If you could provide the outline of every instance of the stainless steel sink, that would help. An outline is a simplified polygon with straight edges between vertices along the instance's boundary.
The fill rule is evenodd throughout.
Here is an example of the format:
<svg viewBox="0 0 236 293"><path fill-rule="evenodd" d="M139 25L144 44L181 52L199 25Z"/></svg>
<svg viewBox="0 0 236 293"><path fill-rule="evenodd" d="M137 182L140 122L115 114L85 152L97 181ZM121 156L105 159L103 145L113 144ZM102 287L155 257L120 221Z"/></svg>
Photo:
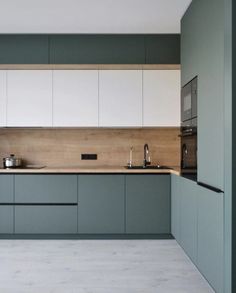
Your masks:
<svg viewBox="0 0 236 293"><path fill-rule="evenodd" d="M24 169L42 169L46 167L45 165L27 165L20 168Z"/></svg>
<svg viewBox="0 0 236 293"><path fill-rule="evenodd" d="M128 169L143 169L143 170L147 169L166 170L170 170L174 168L172 168L167 166L161 165L149 165L145 166L141 165L134 165L132 166L124 166Z"/></svg>

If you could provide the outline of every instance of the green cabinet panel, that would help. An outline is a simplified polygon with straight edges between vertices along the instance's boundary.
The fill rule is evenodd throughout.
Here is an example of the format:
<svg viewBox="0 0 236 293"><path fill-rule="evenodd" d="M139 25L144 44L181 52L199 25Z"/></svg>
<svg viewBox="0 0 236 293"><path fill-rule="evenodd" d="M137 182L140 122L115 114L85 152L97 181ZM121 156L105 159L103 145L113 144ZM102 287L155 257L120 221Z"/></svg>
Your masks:
<svg viewBox="0 0 236 293"><path fill-rule="evenodd" d="M171 175L171 230L172 234L194 263L198 262L197 261L197 199L197 185L194 181L181 177L182 176Z"/></svg>
<svg viewBox="0 0 236 293"><path fill-rule="evenodd" d="M197 202L197 196L196 192L197 186L196 182L179 176L181 186L180 189L181 194L180 211L180 220L181 238L180 242L182 247L195 264L197 260Z"/></svg>
<svg viewBox="0 0 236 293"><path fill-rule="evenodd" d="M177 241L179 243L181 242L181 238L180 221L181 213L180 209L181 205L181 177L173 174L171 176L171 233Z"/></svg>
<svg viewBox="0 0 236 293"><path fill-rule="evenodd" d="M68 234L77 233L77 206L15 206L15 233L18 234Z"/></svg>
<svg viewBox="0 0 236 293"><path fill-rule="evenodd" d="M214 186L223 190L224 188L224 93L225 79L224 62L225 58L224 45L224 7L225 3L221 0L215 0L212 6L212 0L207 0L203 1L193 1L184 16L181 23L181 74L182 86L198 75L198 172L198 181Z"/></svg>
<svg viewBox="0 0 236 293"><path fill-rule="evenodd" d="M79 175L78 184L78 232L85 234L89 233L98 234L105 234L110 233L112 234L125 232L124 223L125 194L124 187L124 175Z"/></svg>
<svg viewBox="0 0 236 293"><path fill-rule="evenodd" d="M177 240L181 246L205 277L216 292L223 292L223 203L224 197L222 193L217 193L197 185L197 183L179 176L172 175L172 205L171 209L172 217L172 234Z"/></svg>
<svg viewBox="0 0 236 293"><path fill-rule="evenodd" d="M0 203L13 203L14 199L14 175L7 175L1 174L0 177Z"/></svg>
<svg viewBox="0 0 236 293"><path fill-rule="evenodd" d="M30 175L23 174L25 175L15 175L15 202L18 203L77 203L77 175L40 175L36 174Z"/></svg>
<svg viewBox="0 0 236 293"><path fill-rule="evenodd" d="M151 35L145 37L146 57L146 63L149 64L180 64L180 35L178 34L170 34L166 35L165 34L161 35L157 35L159 36Z"/></svg>
<svg viewBox="0 0 236 293"><path fill-rule="evenodd" d="M199 186L198 189L198 241L197 245L198 249L198 258L197 265L199 269L212 286L216 292L220 293L223 292L223 234L223 207L224 195L221 193L217 193L203 188Z"/></svg>
<svg viewBox="0 0 236 293"><path fill-rule="evenodd" d="M50 63L61 64L126 64L141 64L145 63L145 51L144 38L143 36L117 35L54 35L50 37Z"/></svg>
<svg viewBox="0 0 236 293"><path fill-rule="evenodd" d="M49 64L49 44L47 35L32 35L0 35L0 64Z"/></svg>
<svg viewBox="0 0 236 293"><path fill-rule="evenodd" d="M161 233L166 234L170 233L170 175L127 175L126 178L126 233L133 233L156 234Z"/></svg>
<svg viewBox="0 0 236 293"><path fill-rule="evenodd" d="M3 234L12 234L14 229L14 223L13 225L14 217L14 208L15 207L11 206L3 205L5 206L0 206L0 233Z"/></svg>

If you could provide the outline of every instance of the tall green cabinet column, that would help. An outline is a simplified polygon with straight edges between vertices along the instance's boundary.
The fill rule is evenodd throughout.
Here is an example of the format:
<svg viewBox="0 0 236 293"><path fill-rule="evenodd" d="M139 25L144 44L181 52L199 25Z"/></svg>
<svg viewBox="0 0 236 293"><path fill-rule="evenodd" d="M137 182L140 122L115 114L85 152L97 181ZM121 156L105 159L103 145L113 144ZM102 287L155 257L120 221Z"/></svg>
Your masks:
<svg viewBox="0 0 236 293"><path fill-rule="evenodd" d="M198 181L214 186L223 190L224 188L224 93L224 0L194 0L183 17L181 23L181 82L183 86L197 75L198 77Z"/></svg>

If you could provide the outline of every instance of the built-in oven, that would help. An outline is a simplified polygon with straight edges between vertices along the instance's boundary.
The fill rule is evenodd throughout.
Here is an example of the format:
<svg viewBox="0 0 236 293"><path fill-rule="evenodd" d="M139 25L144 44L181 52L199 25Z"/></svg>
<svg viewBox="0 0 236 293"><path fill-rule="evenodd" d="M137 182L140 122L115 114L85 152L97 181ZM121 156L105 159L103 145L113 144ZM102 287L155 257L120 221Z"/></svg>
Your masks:
<svg viewBox="0 0 236 293"><path fill-rule="evenodd" d="M181 95L181 121L183 122L197 117L197 77L196 77L188 83L182 88Z"/></svg>
<svg viewBox="0 0 236 293"><path fill-rule="evenodd" d="M196 118L189 121L183 122L181 128L181 173L183 176L190 177L195 180L197 179L197 118Z"/></svg>

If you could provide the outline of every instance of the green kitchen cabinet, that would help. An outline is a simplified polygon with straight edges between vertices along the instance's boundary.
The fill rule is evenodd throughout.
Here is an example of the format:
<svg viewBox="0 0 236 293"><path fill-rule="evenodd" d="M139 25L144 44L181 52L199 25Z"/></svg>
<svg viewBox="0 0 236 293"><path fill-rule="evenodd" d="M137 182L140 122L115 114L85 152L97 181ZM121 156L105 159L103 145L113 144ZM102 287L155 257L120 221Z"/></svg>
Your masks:
<svg viewBox="0 0 236 293"><path fill-rule="evenodd" d="M197 229L198 225L197 210L197 186L196 182L179 176L181 186L180 187L181 200L180 205L180 235L181 235L180 239L180 243L182 247L195 264L197 261Z"/></svg>
<svg viewBox="0 0 236 293"><path fill-rule="evenodd" d="M11 205L0 205L0 234L12 234L14 231L14 207Z"/></svg>
<svg viewBox="0 0 236 293"><path fill-rule="evenodd" d="M144 38L142 35L138 36L130 35L52 35L50 38L50 63L55 64L145 64L145 49Z"/></svg>
<svg viewBox="0 0 236 293"><path fill-rule="evenodd" d="M125 225L124 221L125 217L125 192L124 188L125 184L125 175L78 175L78 233L85 234L123 234L125 231Z"/></svg>
<svg viewBox="0 0 236 293"><path fill-rule="evenodd" d="M3 203L13 203L14 199L14 177L13 175L9 175L1 174L0 177L0 204Z"/></svg>
<svg viewBox="0 0 236 293"><path fill-rule="evenodd" d="M211 0L204 1L193 1L181 21L181 82L183 86L196 76L198 76L198 87L197 91L198 95L198 169L198 181L205 183L223 190L224 188L224 136L225 132L224 121L224 110L225 70L224 65L225 55L224 44L225 46L224 13L224 1L220 0L215 0L213 6Z"/></svg>
<svg viewBox="0 0 236 293"><path fill-rule="evenodd" d="M193 181L179 176L172 175L171 205L172 225L172 234L176 239L180 245L217 293L223 292L223 197L224 197L222 193L218 193L202 187Z"/></svg>
<svg viewBox="0 0 236 293"><path fill-rule="evenodd" d="M148 174L146 175L127 175L126 178L126 233L131 234L170 234L170 175L152 175Z"/></svg>
<svg viewBox="0 0 236 293"><path fill-rule="evenodd" d="M146 50L145 61L146 64L180 64L180 35L178 34L170 34L166 35L164 34L162 35L157 35L159 36L151 35L146 35L145 38L145 46Z"/></svg>
<svg viewBox="0 0 236 293"><path fill-rule="evenodd" d="M15 206L15 233L18 234L73 234L77 233L77 206L70 205L66 206L52 206L54 205L42 206L39 205L35 206L31 205L23 206Z"/></svg>
<svg viewBox="0 0 236 293"><path fill-rule="evenodd" d="M177 241L185 251L195 264L197 261L197 198L197 186L196 182L177 175L171 175L171 232Z"/></svg>
<svg viewBox="0 0 236 293"><path fill-rule="evenodd" d="M217 293L223 292L223 258L224 260L223 251L223 226L224 222L223 217L223 208L224 194L215 192L198 186L197 203L198 201L198 228L197 233L198 237L197 246L197 254L198 256L197 265L199 269Z"/></svg>
<svg viewBox="0 0 236 293"><path fill-rule="evenodd" d="M181 212L180 207L181 209L181 186L182 188L181 181L181 177L173 174L171 176L171 233L177 241L179 244L181 241L181 231L180 226Z"/></svg>
<svg viewBox="0 0 236 293"><path fill-rule="evenodd" d="M18 203L77 203L77 175L63 175L59 174L53 175L29 174L31 175L22 174L24 175L15 175L15 202Z"/></svg>
<svg viewBox="0 0 236 293"><path fill-rule="evenodd" d="M0 34L0 64L49 64L49 43L47 35L39 35L21 34L15 35L9 34L11 35Z"/></svg>

